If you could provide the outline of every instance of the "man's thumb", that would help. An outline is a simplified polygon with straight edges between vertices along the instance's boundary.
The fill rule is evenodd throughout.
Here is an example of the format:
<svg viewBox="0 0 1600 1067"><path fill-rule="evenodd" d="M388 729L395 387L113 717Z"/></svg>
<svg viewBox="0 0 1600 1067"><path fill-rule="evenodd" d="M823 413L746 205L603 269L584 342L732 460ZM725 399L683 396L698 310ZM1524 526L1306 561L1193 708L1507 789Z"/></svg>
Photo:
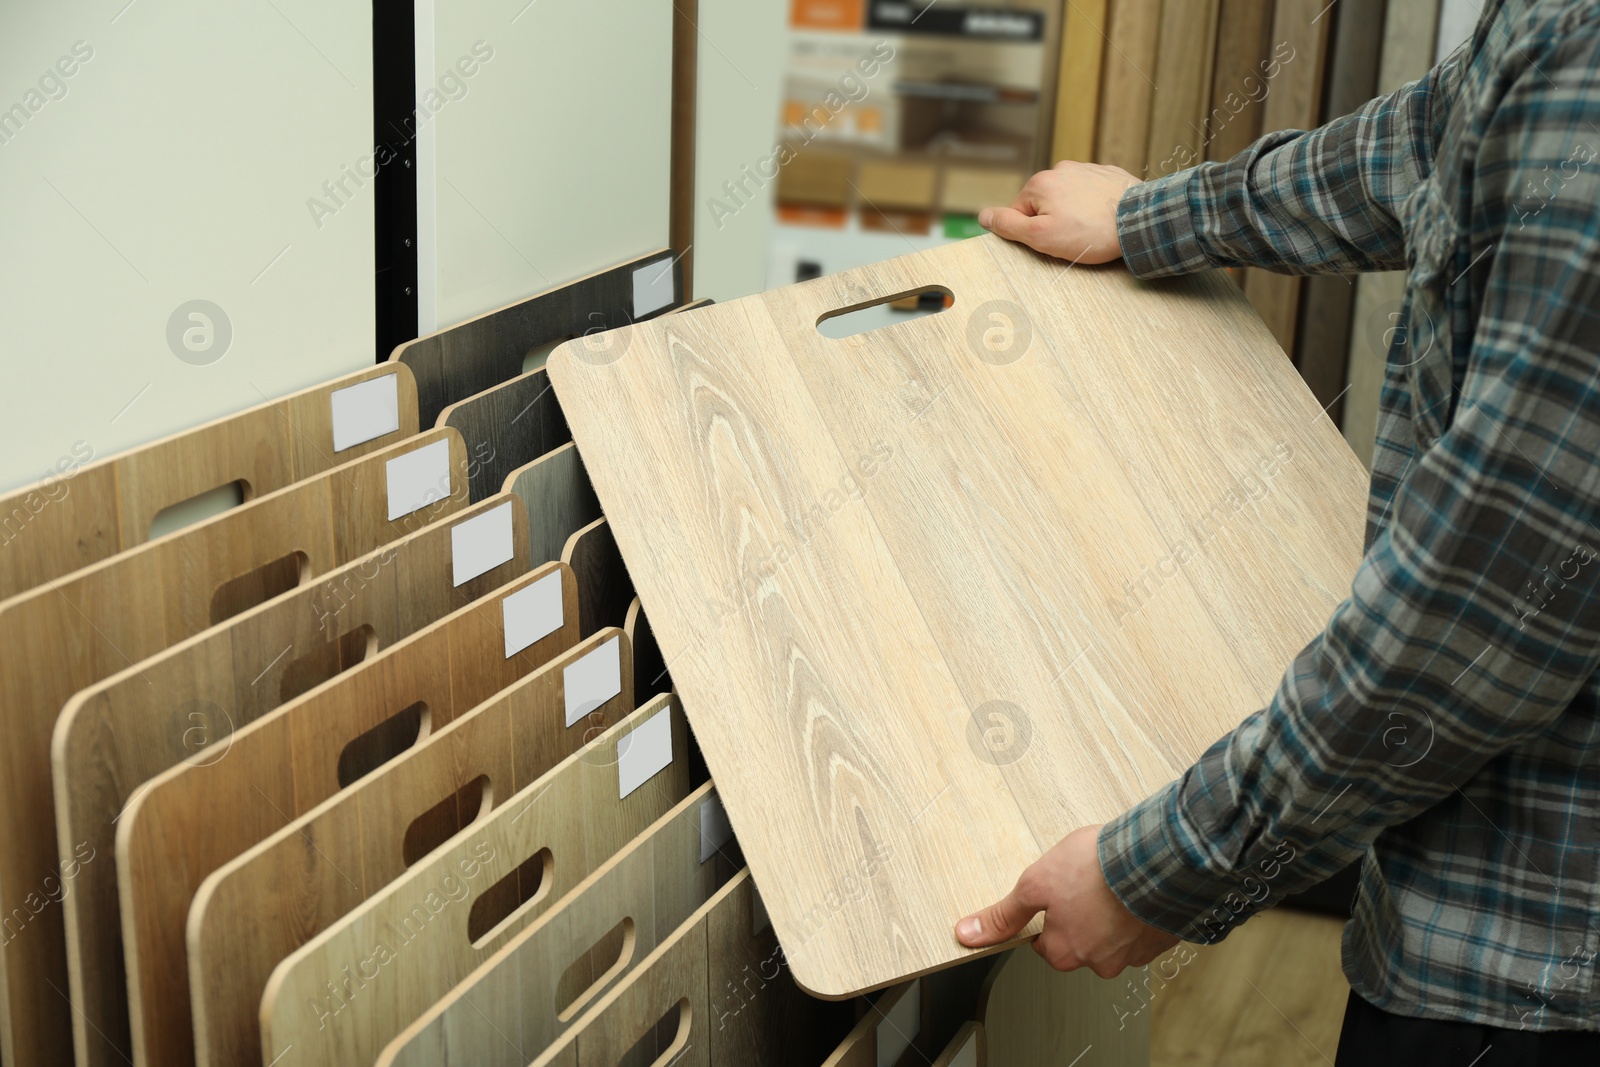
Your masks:
<svg viewBox="0 0 1600 1067"><path fill-rule="evenodd" d="M1011 207L985 208L979 215L980 224L999 236L1008 240L1026 243L1029 223L1031 217Z"/></svg>
<svg viewBox="0 0 1600 1067"><path fill-rule="evenodd" d="M1022 904L1017 891L1013 890L1007 897L995 904L963 919L956 926L957 939L965 946L974 948L991 946L1013 939L1032 919L1039 909Z"/></svg>

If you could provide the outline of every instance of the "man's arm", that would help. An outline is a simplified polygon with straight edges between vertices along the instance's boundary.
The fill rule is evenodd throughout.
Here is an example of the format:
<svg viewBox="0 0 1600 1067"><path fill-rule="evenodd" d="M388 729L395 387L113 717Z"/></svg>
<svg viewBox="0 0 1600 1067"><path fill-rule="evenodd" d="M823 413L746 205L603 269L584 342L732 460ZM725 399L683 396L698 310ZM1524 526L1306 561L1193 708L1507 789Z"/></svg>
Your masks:
<svg viewBox="0 0 1600 1067"><path fill-rule="evenodd" d="M1581 24L1548 41L1506 91L1476 158L1481 219L1455 281L1483 293L1463 388L1457 416L1438 441L1421 453L1395 496L1392 518L1368 550L1346 601L1288 669L1270 705L1213 745L1180 779L1099 830L1097 870L1126 910L1069 908L1099 893L1081 859L1085 844L1070 837L1040 861L1046 872L1025 874L1016 893L957 928L969 946L1006 941L1042 908L1048 913L1039 949L1055 963L1091 965L1101 974L1146 961L1165 944L1154 930L1207 941L1284 894L1313 884L1358 855L1380 830L1424 812L1473 776L1487 762L1551 726L1600 662L1600 151L1600 32ZM1421 760L1388 744L1397 727L1432 743ZM1055 886L1052 876L1070 870L1075 884Z"/></svg>

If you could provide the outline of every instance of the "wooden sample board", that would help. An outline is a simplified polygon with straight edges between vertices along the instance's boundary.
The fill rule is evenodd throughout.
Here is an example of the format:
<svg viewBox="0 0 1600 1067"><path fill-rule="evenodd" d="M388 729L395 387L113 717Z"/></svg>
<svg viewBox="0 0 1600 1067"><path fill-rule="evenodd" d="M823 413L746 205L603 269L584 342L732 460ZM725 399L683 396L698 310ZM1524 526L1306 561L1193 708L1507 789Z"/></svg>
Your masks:
<svg viewBox="0 0 1600 1067"><path fill-rule="evenodd" d="M108 1044L91 1030L101 1013L84 1016L89 997L77 972L68 973L63 913L80 903L80 893L40 894L41 879L59 876L51 775L53 732L71 695L121 670L138 671L141 660L367 553L466 505L465 451L459 434L446 428L408 439L0 602L0 647L6 650L6 669L0 671L0 711L11 733L0 766L0 901L6 915L21 907L31 917L8 942L0 960L15 1059L44 1061L64 1055L69 1032L83 1058ZM109 854L112 829L106 825L94 841L71 837L64 855ZM125 1044L125 1026L109 1041Z"/></svg>
<svg viewBox="0 0 1600 1067"><path fill-rule="evenodd" d="M1106 53L1109 0L1075 0L1063 7L1050 158L1052 162L1064 159L1086 161L1093 159L1100 108L1103 63ZM1010 203L1008 198L991 203Z"/></svg>
<svg viewBox="0 0 1600 1067"><path fill-rule="evenodd" d="M601 518L600 505L574 445L569 442L508 477L505 488L523 502L529 516L530 534L530 560L542 562L561 558L570 536Z"/></svg>
<svg viewBox="0 0 1600 1067"><path fill-rule="evenodd" d="M538 294L398 346L389 359L409 366L416 380L420 424L433 426L444 408L453 401L469 397L520 374L527 354L549 343L613 329L682 304L683 289L680 263L670 250L664 249Z"/></svg>
<svg viewBox="0 0 1600 1067"><path fill-rule="evenodd" d="M407 367L379 366L357 372L97 461L84 443L45 480L0 497L0 601L150 540L152 521L161 510L227 484L239 482L245 500L257 498L418 433L416 384Z"/></svg>
<svg viewBox="0 0 1600 1067"><path fill-rule="evenodd" d="M1172 174L1205 158L1204 132L1210 97L1217 31L1219 0L1170 0L1163 4L1156 63L1152 75L1157 87L1152 96L1145 178L1154 178Z"/></svg>
<svg viewBox="0 0 1600 1067"><path fill-rule="evenodd" d="M172 1065L194 1062L185 932L190 903L203 879L218 867L318 805L372 767L417 743L578 642L575 581L569 568L556 561L517 579L228 735L225 754L200 753L156 776L138 789L116 821L116 866L131 1003L134 1062ZM352 768L350 756L366 757Z"/></svg>
<svg viewBox="0 0 1600 1067"><path fill-rule="evenodd" d="M608 728L632 710L631 657L621 630L605 630L565 652L424 741L297 818L210 874L196 893L187 924L187 950L198 1063L219 1066L256 1062L262 1046L257 1009L271 973L281 960L399 877L419 856L487 813L497 814L514 794L582 747L595 730ZM564 705L571 676L573 700L601 689L576 715ZM568 863L556 875L574 882L584 877Z"/></svg>
<svg viewBox="0 0 1600 1067"><path fill-rule="evenodd" d="M1142 178L1149 177L1146 167L1153 97L1157 89L1153 77L1156 68L1163 0L1110 0L1107 49L1104 54L1094 161L1121 167Z"/></svg>
<svg viewBox="0 0 1600 1067"><path fill-rule="evenodd" d="M1210 744L1268 701L1286 667L1346 594L1360 558L1366 475L1235 287L1218 274L1140 284L1119 267L1075 269L989 235L624 330L624 356L600 363L571 343L551 355L548 371L797 980L817 996L847 997L969 956L952 935L956 920L1005 895L1027 865L1072 829L1108 819L1176 777ZM954 295L949 310L840 340L817 332L822 317L936 286Z"/></svg>

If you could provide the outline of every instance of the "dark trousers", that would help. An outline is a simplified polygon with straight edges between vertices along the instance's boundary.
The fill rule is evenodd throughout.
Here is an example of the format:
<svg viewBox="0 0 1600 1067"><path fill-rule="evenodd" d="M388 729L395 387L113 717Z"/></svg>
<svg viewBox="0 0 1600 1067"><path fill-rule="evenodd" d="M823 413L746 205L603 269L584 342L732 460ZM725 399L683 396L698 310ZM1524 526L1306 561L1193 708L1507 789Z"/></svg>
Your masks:
<svg viewBox="0 0 1600 1067"><path fill-rule="evenodd" d="M1402 1016L1380 1010L1352 992L1348 1001L1336 1057L1336 1067L1564 1067L1600 1063L1600 1033L1575 1031L1536 1032Z"/></svg>

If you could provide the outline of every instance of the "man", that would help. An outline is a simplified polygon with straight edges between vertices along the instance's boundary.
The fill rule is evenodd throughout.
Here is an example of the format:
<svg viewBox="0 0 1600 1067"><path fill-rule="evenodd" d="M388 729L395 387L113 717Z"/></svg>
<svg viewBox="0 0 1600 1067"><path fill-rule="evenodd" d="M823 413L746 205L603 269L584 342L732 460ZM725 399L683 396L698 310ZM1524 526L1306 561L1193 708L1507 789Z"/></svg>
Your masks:
<svg viewBox="0 0 1600 1067"><path fill-rule="evenodd" d="M1011 939L1042 909L1047 919L1035 948L1059 969L1087 966L1104 977L1150 961L1182 939L1210 943L1257 911L1361 858L1360 889L1342 950L1351 989L1337 1063L1482 1066L1600 1062L1600 876L1600 425L1600 1L1487 0L1475 37L1421 80L1316 131L1270 133L1235 158L1142 183L1117 168L1065 162L1032 178L1013 204L981 216L993 232L1078 264L1122 260L1140 278L1240 264L1295 273L1409 269L1403 316L1390 338L1371 482L1365 555L1348 598L1288 669L1271 703L1214 744L1180 779L1108 824L1075 831L1024 872L1009 897L958 924L957 937L975 947Z"/></svg>

